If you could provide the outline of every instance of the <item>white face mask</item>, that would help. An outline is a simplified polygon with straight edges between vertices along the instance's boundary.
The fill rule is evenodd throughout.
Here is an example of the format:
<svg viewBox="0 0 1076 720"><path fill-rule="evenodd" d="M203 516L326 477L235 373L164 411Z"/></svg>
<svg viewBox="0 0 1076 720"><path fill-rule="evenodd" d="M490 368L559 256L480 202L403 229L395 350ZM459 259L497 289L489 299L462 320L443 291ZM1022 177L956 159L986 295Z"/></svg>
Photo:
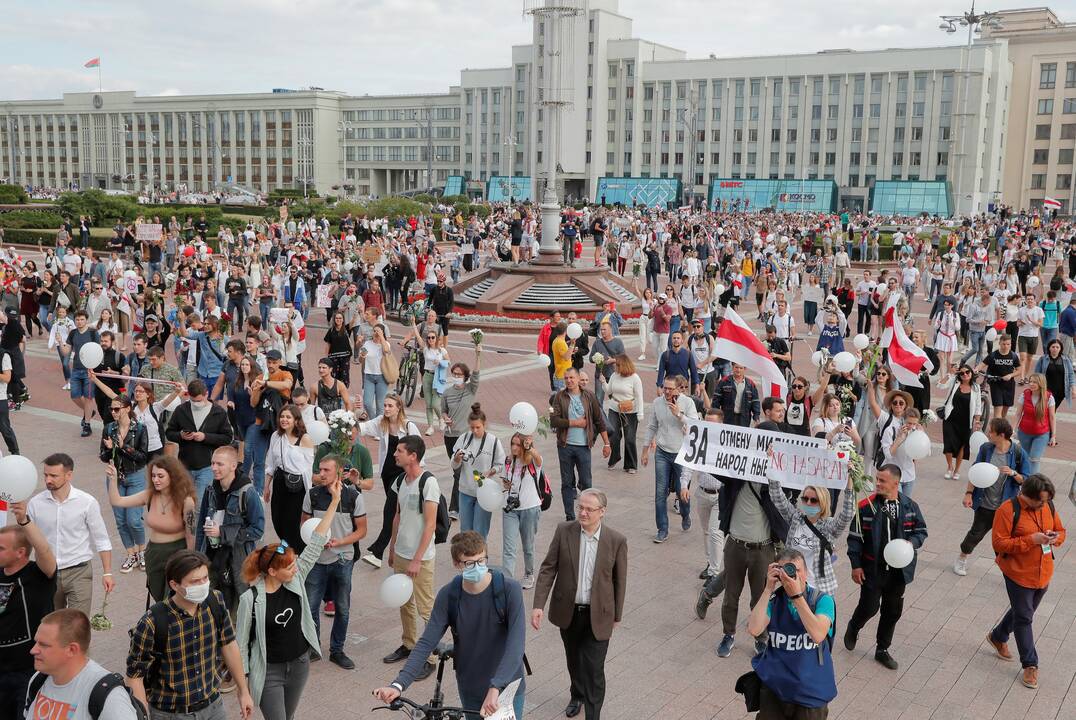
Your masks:
<svg viewBox="0 0 1076 720"><path fill-rule="evenodd" d="M452 382L454 386L459 387L463 386L465 379L461 377L452 376Z"/></svg>
<svg viewBox="0 0 1076 720"><path fill-rule="evenodd" d="M202 410L209 406L209 400L197 401L191 400L191 404L194 409Z"/></svg>
<svg viewBox="0 0 1076 720"><path fill-rule="evenodd" d="M189 601L198 604L206 601L210 593L210 583L208 581L197 585L187 586L184 590L185 598Z"/></svg>

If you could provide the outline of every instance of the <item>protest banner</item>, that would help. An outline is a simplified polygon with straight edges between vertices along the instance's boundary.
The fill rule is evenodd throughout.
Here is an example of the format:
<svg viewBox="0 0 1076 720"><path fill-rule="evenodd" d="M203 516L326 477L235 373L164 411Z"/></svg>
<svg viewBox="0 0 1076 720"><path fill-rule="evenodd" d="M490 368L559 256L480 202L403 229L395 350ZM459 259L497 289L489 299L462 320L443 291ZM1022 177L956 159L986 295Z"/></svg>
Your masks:
<svg viewBox="0 0 1076 720"><path fill-rule="evenodd" d="M782 488L799 489L811 484L843 490L847 485L847 459L838 457L837 451L829 448L824 439L691 419L686 419L687 432L675 462L681 465L700 472L765 484L771 473L781 482ZM771 447L774 454L772 462L770 458Z"/></svg>
<svg viewBox="0 0 1076 720"><path fill-rule="evenodd" d="M151 224L144 223L136 225L136 238L138 242L155 242L161 240L163 227L162 224Z"/></svg>
<svg viewBox="0 0 1076 720"><path fill-rule="evenodd" d="M331 308L332 306L333 295L335 288L335 284L323 284L316 287L316 300L315 305L319 308Z"/></svg>

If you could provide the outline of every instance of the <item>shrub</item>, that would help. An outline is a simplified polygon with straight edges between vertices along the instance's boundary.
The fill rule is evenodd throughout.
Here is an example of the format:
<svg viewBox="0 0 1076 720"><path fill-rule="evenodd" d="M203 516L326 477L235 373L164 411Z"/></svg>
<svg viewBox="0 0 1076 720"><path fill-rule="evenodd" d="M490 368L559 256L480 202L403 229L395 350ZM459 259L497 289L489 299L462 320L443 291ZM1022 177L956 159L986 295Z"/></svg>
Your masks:
<svg viewBox="0 0 1076 720"><path fill-rule="evenodd" d="M59 228L63 221L63 217L49 209L40 210L22 210L0 213L0 227L7 229L42 228Z"/></svg>
<svg viewBox="0 0 1076 720"><path fill-rule="evenodd" d="M27 204L29 201L29 196L21 186L12 184L0 184L0 204Z"/></svg>
<svg viewBox="0 0 1076 720"><path fill-rule="evenodd" d="M56 204L57 211L60 215L69 217L74 221L80 216L89 216L97 226L107 226L118 220L130 220L137 216L139 206L130 197L109 195L100 189L91 189L87 191L62 193Z"/></svg>

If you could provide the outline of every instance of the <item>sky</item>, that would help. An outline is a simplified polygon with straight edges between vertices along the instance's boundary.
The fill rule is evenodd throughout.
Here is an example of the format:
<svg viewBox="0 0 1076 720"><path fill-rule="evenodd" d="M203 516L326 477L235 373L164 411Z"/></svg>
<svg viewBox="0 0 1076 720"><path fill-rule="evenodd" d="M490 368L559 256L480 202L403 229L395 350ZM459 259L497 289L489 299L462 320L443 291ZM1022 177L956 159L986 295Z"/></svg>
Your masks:
<svg viewBox="0 0 1076 720"><path fill-rule="evenodd" d="M314 86L354 95L443 92L460 81L460 69L510 66L512 45L531 42L530 21L523 15L523 0L117 0L3 0L4 41L0 46L0 100L48 99L98 88L98 71L82 67L90 58L101 57L101 81L105 90L132 90L142 95L257 92ZM935 46L965 42L965 34L950 35L938 30L939 13L958 14L969 8L971 0L753 0L749 3L720 0L619 0L619 13L633 19L633 36L684 50L693 58L807 53L836 48L864 49ZM1062 21L1076 22L1076 0L1051 0L1049 5ZM1020 6L1011 2L988 10Z"/></svg>

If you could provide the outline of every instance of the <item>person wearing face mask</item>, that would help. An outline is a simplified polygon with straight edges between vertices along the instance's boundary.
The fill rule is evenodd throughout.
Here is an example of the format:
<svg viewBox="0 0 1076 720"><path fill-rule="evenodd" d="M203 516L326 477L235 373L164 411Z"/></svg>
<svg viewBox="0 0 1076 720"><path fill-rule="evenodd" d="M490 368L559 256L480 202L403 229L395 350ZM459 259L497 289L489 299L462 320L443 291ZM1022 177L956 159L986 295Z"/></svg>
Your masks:
<svg viewBox="0 0 1076 720"><path fill-rule="evenodd" d="M479 403L474 403L468 416L468 432L459 438L452 459L453 470L459 469L459 518L461 531L474 530L484 538L488 535L492 514L480 506L477 499L479 477L484 482L502 482L496 476L502 473L506 453L500 440L486 430L487 419Z"/></svg>
<svg viewBox="0 0 1076 720"><path fill-rule="evenodd" d="M166 717L176 720L223 720L227 717L222 698L220 664L224 665L237 684L240 716L244 720L251 717L254 705L248 686L232 622L219 592L210 591L209 559L201 553L183 550L172 555L166 566L165 575L173 594L169 598L150 607L133 628L126 666L126 682L134 696L150 709L150 717Z"/></svg>
<svg viewBox="0 0 1076 720"><path fill-rule="evenodd" d="M487 717L497 711L501 691L513 681L520 680L513 702L515 718L523 718L525 688L524 673L524 654L527 616L521 588L518 582L496 570L489 570L486 542L476 531L458 533L451 540L452 563L459 574L439 590L424 632L411 652L405 665L391 684L374 690L374 695L387 704L400 696L422 673L423 665L446 631L451 630L454 649L454 666L461 707Z"/></svg>
<svg viewBox="0 0 1076 720"><path fill-rule="evenodd" d="M475 402L479 384L479 376L481 360L481 345L474 345L475 357L473 368L468 367L465 363L459 362L452 364L449 370L448 384L441 395L441 420L444 427L444 437L445 449L451 461L455 451L455 446L461 436L465 434L471 407ZM458 519L460 474L460 469L455 467L452 493L450 501L450 514L453 519Z"/></svg>

